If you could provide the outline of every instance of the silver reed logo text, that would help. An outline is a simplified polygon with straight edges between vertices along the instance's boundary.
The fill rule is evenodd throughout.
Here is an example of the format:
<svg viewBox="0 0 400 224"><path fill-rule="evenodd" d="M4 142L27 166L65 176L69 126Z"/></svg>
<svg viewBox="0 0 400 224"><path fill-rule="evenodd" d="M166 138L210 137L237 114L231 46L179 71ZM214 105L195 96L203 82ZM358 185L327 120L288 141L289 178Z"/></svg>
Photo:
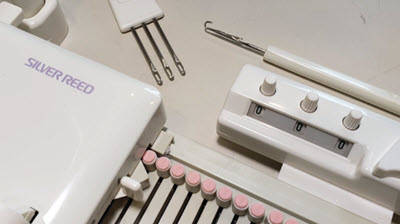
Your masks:
<svg viewBox="0 0 400 224"><path fill-rule="evenodd" d="M46 75L56 80L80 91L87 94L91 94L94 90L94 86L91 85L70 75L59 70L35 59L30 57L24 65L36 70L36 71Z"/></svg>

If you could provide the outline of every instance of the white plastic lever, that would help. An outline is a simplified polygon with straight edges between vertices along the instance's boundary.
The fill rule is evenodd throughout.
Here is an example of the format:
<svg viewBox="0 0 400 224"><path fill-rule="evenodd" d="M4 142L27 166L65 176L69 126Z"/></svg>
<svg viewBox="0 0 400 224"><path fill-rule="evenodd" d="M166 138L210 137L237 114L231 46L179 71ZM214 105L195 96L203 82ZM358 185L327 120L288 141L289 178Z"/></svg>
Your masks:
<svg viewBox="0 0 400 224"><path fill-rule="evenodd" d="M141 184L137 181L129 177L126 176L121 179L122 191L129 197L136 201L143 201L144 199L144 195Z"/></svg>

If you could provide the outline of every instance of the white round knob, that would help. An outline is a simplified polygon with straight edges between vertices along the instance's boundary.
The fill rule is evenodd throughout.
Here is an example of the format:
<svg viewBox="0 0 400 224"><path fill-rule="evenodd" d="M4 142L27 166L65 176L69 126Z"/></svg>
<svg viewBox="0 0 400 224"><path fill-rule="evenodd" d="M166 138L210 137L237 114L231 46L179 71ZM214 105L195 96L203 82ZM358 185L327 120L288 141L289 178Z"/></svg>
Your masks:
<svg viewBox="0 0 400 224"><path fill-rule="evenodd" d="M301 103L301 108L306 112L311 113L313 112L317 109L317 105L319 100L319 95L313 92L309 92Z"/></svg>
<svg viewBox="0 0 400 224"><path fill-rule="evenodd" d="M268 75L270 76L266 76L263 82L263 83L260 88L260 91L263 95L270 96L274 95L276 91L276 86L277 80L274 76Z"/></svg>
<svg viewBox="0 0 400 224"><path fill-rule="evenodd" d="M343 124L347 129L352 130L356 130L359 126L363 115L361 111L357 110L352 110L343 120Z"/></svg>

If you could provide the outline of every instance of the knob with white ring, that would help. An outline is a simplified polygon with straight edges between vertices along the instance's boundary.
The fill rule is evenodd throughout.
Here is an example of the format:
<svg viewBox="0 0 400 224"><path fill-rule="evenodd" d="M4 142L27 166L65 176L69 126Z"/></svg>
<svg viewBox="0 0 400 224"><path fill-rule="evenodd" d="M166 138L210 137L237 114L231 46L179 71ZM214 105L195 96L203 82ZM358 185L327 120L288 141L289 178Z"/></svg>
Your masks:
<svg viewBox="0 0 400 224"><path fill-rule="evenodd" d="M299 224L297 220L293 219L289 219L285 221L285 224Z"/></svg>
<svg viewBox="0 0 400 224"><path fill-rule="evenodd" d="M277 81L276 77L269 75L271 76L266 76L263 82L263 83L260 88L260 92L264 95L266 96L270 96L274 95L276 91L276 87Z"/></svg>
<svg viewBox="0 0 400 224"><path fill-rule="evenodd" d="M183 165L178 163L176 164L175 164L171 167L170 172L171 180L174 184L179 185L183 185L181 184L185 183L185 169Z"/></svg>
<svg viewBox="0 0 400 224"><path fill-rule="evenodd" d="M313 92L309 92L303 100L300 105L302 109L302 110L308 113L312 113L312 112L316 111L319 99L319 95L318 94Z"/></svg>
<svg viewBox="0 0 400 224"><path fill-rule="evenodd" d="M160 177L164 178L168 178L170 175L171 162L169 158L165 157L160 157L156 162L157 173Z"/></svg>
<svg viewBox="0 0 400 224"><path fill-rule="evenodd" d="M284 220L284 216L283 216L282 212L278 211L279 210L275 210L271 212L268 217L269 221L269 223L274 224L282 224Z"/></svg>
<svg viewBox="0 0 400 224"><path fill-rule="evenodd" d="M361 122L361 120L363 116L362 112L358 110L354 109L349 112L349 113L343 120L343 124L347 129L352 130L356 130L359 126Z"/></svg>
<svg viewBox="0 0 400 224"><path fill-rule="evenodd" d="M193 193L197 193L200 189L201 181L201 177L199 173L195 171L190 171L186 177L186 184L185 186L188 191Z"/></svg>
<svg viewBox="0 0 400 224"><path fill-rule="evenodd" d="M263 221L265 216L265 209L263 205L259 202L256 202L252 204L249 209L248 216L249 220L253 223L259 223Z"/></svg>
<svg viewBox="0 0 400 224"><path fill-rule="evenodd" d="M231 189L225 186L219 188L216 195L217 195L216 200L217 198L217 205L223 208L226 208L230 206L232 198L232 193Z"/></svg>
<svg viewBox="0 0 400 224"><path fill-rule="evenodd" d="M238 194L234 199L232 208L233 212L237 215L242 216L246 214L249 206L248 198L244 195L242 194Z"/></svg>
<svg viewBox="0 0 400 224"><path fill-rule="evenodd" d="M155 170L156 170L156 166L157 156L155 152L151 150L147 150L144 154L142 158L142 161L147 171L151 172Z"/></svg>

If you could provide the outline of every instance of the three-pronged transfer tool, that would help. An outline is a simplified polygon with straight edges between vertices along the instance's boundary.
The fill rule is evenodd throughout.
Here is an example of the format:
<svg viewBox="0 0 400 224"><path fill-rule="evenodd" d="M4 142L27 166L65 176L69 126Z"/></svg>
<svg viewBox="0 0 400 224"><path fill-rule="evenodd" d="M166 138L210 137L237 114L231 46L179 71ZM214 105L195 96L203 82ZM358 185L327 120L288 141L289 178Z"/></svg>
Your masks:
<svg viewBox="0 0 400 224"><path fill-rule="evenodd" d="M159 23L158 24L158 19L162 18L164 14L158 5L154 0L109 0L112 10L122 33L131 31L139 46L156 81L158 85L162 85L163 83L162 79L156 67L153 63L145 47L136 31L136 28L143 27L144 31L157 55L169 80L174 80L174 76L171 69L168 64L148 28L146 24L154 23L176 66L182 76L186 74L185 70L181 62L177 56L166 36Z"/></svg>
<svg viewBox="0 0 400 224"><path fill-rule="evenodd" d="M341 73L325 67L285 51L275 47L269 46L265 49L243 40L243 38L239 37L211 27L207 24L212 24L211 20L204 23L205 31L210 34L232 43L262 56L265 61L283 68L309 79L356 98L375 106L400 116L400 96L389 92Z"/></svg>

